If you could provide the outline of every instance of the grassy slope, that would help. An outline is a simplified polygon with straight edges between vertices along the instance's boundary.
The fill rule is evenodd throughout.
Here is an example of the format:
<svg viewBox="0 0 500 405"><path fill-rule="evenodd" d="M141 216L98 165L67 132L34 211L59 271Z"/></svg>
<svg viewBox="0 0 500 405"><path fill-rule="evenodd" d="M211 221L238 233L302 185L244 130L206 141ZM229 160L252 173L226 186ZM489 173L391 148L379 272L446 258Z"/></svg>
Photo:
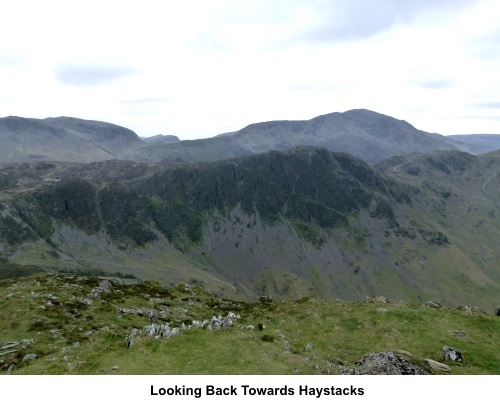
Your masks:
<svg viewBox="0 0 500 405"><path fill-rule="evenodd" d="M96 278L78 278L66 275L39 274L23 278L0 281L0 326L3 344L24 339L34 339L33 343L15 353L0 357L0 371L5 374L11 364L15 364L12 374L297 374L337 373L337 364L328 369L327 361L334 363L337 358L350 367L366 353L402 349L413 353L413 362L422 365L422 359L429 358L441 361L440 350L445 345L461 350L464 356L464 364L447 362L454 374L500 374L500 359L497 347L500 331L500 317L473 312L469 313L443 308L438 309L398 302L387 303L377 299L355 302L308 299L267 304L236 302L220 299L195 286L192 294L180 289L167 290L156 283L137 285L112 285L112 289L88 305L80 303L99 282ZM203 320L232 311L241 316L232 327L219 330L196 329L182 330L178 336L162 339L140 336L128 350L125 338L134 326L140 329L150 323L147 316L124 313L118 318L116 308L149 308L159 310L161 305L168 307L168 313L159 316L158 322L169 322L172 327L196 320ZM21 362L27 353L38 354L37 360ZM256 325L255 331L246 330L245 325ZM457 336L452 330L463 330L464 336ZM313 349L306 352L306 343L311 343ZM260 323L266 327L261 332L256 326ZM290 348L285 349L285 341L289 342ZM56 305L47 305L50 300Z"/></svg>

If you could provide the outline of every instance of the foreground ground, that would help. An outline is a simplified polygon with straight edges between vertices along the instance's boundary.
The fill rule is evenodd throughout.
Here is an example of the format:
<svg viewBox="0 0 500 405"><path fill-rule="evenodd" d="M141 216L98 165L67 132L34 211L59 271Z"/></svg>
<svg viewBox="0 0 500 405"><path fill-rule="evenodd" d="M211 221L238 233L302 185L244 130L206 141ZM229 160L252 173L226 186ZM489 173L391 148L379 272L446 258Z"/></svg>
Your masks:
<svg viewBox="0 0 500 405"><path fill-rule="evenodd" d="M276 302L265 298L253 303L224 300L197 286L182 283L172 289L167 289L155 282L127 283L123 280L62 274L40 273L21 278L0 280L0 373L21 374L333 374L365 373L372 374L420 371L433 374L445 372L430 368L426 358L448 365L450 374L500 374L500 355L498 349L500 334L500 317L472 308L453 309L412 304L377 296L358 302L319 300L307 297L295 302ZM444 360L442 351L445 346L461 352L462 361ZM385 363L367 364L375 358L391 359L403 367L396 368Z"/></svg>

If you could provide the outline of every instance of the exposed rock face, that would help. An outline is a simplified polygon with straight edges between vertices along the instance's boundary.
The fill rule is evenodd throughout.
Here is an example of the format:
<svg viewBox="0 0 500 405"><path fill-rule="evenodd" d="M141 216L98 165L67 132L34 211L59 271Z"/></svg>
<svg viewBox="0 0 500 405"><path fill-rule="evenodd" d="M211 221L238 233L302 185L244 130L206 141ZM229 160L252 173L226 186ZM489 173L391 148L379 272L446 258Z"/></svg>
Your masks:
<svg viewBox="0 0 500 405"><path fill-rule="evenodd" d="M392 350L388 352L374 353L369 353L354 364L357 367L351 368L340 366L339 370L341 374L379 375L425 375L429 373L421 367L402 358Z"/></svg>

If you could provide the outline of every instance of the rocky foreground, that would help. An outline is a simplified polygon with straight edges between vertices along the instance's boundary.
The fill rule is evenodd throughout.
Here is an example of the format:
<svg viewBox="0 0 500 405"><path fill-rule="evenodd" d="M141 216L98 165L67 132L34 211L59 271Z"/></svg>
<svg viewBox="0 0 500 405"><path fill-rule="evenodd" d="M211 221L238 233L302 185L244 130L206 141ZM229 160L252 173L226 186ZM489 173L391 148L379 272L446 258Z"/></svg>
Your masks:
<svg viewBox="0 0 500 405"><path fill-rule="evenodd" d="M500 374L497 345L500 329L500 317L475 308L447 309L430 302L423 305L413 305L381 297L371 298L361 302L329 301L306 298L292 302L276 302L267 296L251 303L223 299L198 286L181 282L176 288L166 289L156 282L128 283L116 278L86 277L68 274L39 273L28 277L0 280L0 369L2 373L23 374L318 374L399 374L407 375L451 373L456 374Z"/></svg>

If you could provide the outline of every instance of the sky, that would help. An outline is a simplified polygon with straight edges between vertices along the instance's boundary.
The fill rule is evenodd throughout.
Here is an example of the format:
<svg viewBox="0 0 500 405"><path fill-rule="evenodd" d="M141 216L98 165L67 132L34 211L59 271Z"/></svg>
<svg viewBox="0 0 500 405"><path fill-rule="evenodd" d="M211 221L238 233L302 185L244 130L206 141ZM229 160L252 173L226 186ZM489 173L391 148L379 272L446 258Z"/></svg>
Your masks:
<svg viewBox="0 0 500 405"><path fill-rule="evenodd" d="M500 133L500 1L494 0L187 0L95 1L18 0L2 2L0 32L0 117L12 115L33 118L68 116L109 122L132 129L140 136L173 134L184 140L210 137L242 128L252 123L275 120L302 120L328 113L365 108L408 121L419 129L443 134Z"/></svg>

